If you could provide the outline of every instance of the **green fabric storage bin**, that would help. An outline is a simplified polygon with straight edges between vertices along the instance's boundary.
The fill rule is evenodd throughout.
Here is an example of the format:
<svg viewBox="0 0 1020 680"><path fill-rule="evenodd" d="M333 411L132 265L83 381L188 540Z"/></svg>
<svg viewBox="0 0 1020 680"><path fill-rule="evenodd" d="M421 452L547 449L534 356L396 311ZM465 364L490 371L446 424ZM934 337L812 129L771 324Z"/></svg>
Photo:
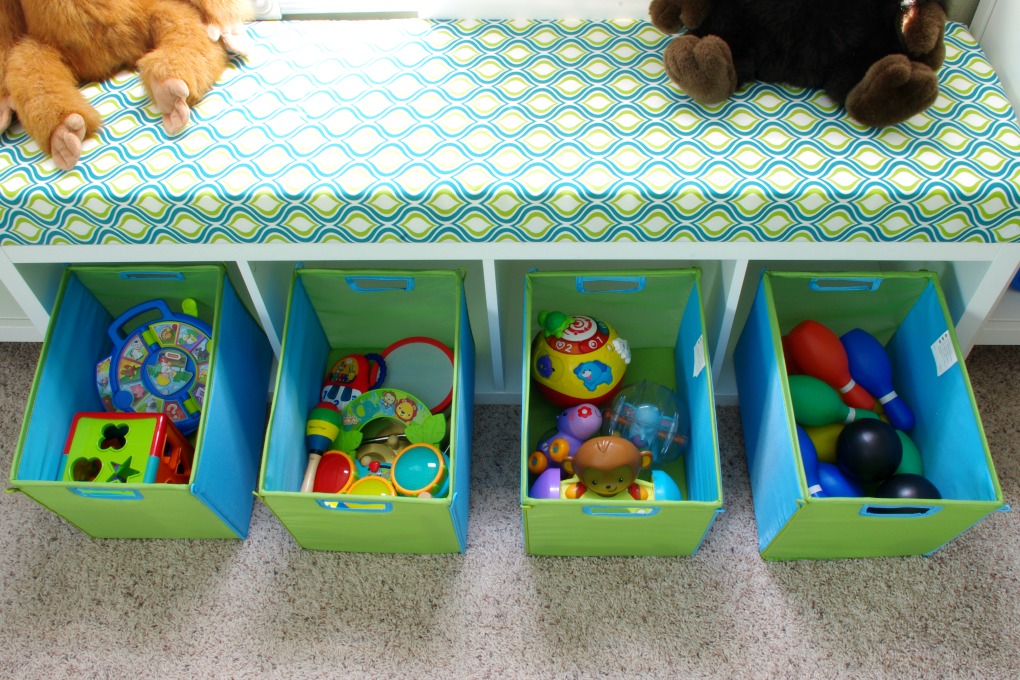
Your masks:
<svg viewBox="0 0 1020 680"><path fill-rule="evenodd" d="M606 272L528 272L525 284L521 484L520 491L526 552L538 555L690 555L696 552L723 506L713 386L704 328L700 269L686 269ZM645 379L673 389L686 400L692 436L686 453L665 468L681 489L684 501L619 501L543 499L529 497L530 477L526 460L562 409L549 402L531 382L532 342L539 330L538 313L543 310L591 316L610 324L629 345L632 357L621 385L628 385Z"/></svg>
<svg viewBox="0 0 1020 680"><path fill-rule="evenodd" d="M474 346L468 319L462 272L445 270L405 271L298 269L293 274L274 398L259 481L259 495L302 548L329 551L415 553L447 553L464 551L467 538L474 375ZM306 417L319 400L323 379L333 361L348 353L377 353L396 341L413 336L431 337L453 350L454 358L452 405L446 410L450 489L444 498L392 497L385 500L358 495L300 492L308 455L304 445Z"/></svg>
<svg viewBox="0 0 1020 680"><path fill-rule="evenodd" d="M234 291L222 265L155 266L135 265L131 266L73 266L65 269L43 344L9 478L9 489L21 491L92 536L106 538L246 538L253 504L262 445L272 352L264 334ZM64 445L76 412L104 412L96 387L95 362L110 354L112 342L107 331L113 320L136 305L158 297L165 300L173 311L180 311L184 298L196 300L199 318L212 326L208 379L200 423L192 439L195 447L190 484L60 482Z"/></svg>
<svg viewBox="0 0 1020 680"><path fill-rule="evenodd" d="M790 272L764 270L751 311L739 338L734 357L744 435L761 556L769 560L847 558L927 554L933 552L995 510L1006 509L953 326L937 276L930 272ZM921 451L925 474L939 490L943 500L908 502L874 497L810 497L797 438L781 338L804 319L814 319L840 336L856 327L871 333L887 348L893 368L893 383L898 394L913 408L917 423L909 434Z"/></svg>

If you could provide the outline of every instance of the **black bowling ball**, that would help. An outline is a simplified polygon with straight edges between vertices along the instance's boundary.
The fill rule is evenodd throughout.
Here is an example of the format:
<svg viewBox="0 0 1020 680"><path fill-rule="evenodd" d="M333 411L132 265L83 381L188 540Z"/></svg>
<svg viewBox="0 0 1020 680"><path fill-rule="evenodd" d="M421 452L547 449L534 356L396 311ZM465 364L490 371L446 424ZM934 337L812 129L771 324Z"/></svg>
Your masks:
<svg viewBox="0 0 1020 680"><path fill-rule="evenodd" d="M903 450L902 443L893 426L881 420L869 418L855 421L846 425L837 437L836 452L837 466L849 477L859 482L867 484L881 481L892 475L901 463Z"/></svg>
<svg viewBox="0 0 1020 680"><path fill-rule="evenodd" d="M905 473L892 476L880 485L875 494L879 498L914 499L928 499L935 500L943 498L937 488L926 478L920 475L909 473Z"/></svg>

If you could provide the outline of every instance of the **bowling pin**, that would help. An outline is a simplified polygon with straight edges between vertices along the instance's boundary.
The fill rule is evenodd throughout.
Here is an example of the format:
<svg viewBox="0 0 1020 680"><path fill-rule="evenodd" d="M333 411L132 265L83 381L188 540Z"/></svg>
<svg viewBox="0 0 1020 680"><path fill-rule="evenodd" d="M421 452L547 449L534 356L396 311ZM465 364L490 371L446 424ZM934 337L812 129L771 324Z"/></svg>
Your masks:
<svg viewBox="0 0 1020 680"><path fill-rule="evenodd" d="M847 355L850 374L857 382L878 398L891 424L899 430L909 431L915 426L915 416L912 410L894 390L892 382L892 370L889 357L884 347L875 337L860 328L846 332L840 339Z"/></svg>
<svg viewBox="0 0 1020 680"><path fill-rule="evenodd" d="M822 487L825 497L862 497L865 493L861 485L844 475L836 465L820 462L818 466L819 481Z"/></svg>
<svg viewBox="0 0 1020 680"><path fill-rule="evenodd" d="M809 427L803 427L813 444L819 461L834 463L836 462L836 444L838 437L844 426L844 423L834 423L826 425Z"/></svg>
<svg viewBox="0 0 1020 680"><path fill-rule="evenodd" d="M907 434L899 430L896 431L900 439L903 447L903 452L901 462L894 474L914 474L923 476L924 472L923 464L919 450L916 445Z"/></svg>
<svg viewBox="0 0 1020 680"><path fill-rule="evenodd" d="M788 378L795 421L804 426L817 426L838 423L846 424L861 418L878 418L874 412L850 407L843 402L838 392L819 379L808 375L793 375Z"/></svg>
<svg viewBox="0 0 1020 680"><path fill-rule="evenodd" d="M809 495L813 497L823 497L824 493L818 478L818 458L813 444L808 435L800 425L796 426L801 457L807 483Z"/></svg>
<svg viewBox="0 0 1020 680"><path fill-rule="evenodd" d="M782 336L781 339L785 364L788 375L800 374L804 372L799 367L788 346L788 336Z"/></svg>
<svg viewBox="0 0 1020 680"><path fill-rule="evenodd" d="M793 328L787 335L787 346L796 364L802 372L820 379L839 392L843 401L850 407L873 410L875 401L873 396L862 386L855 381L850 372L846 353L837 335L825 326L813 320L805 320Z"/></svg>

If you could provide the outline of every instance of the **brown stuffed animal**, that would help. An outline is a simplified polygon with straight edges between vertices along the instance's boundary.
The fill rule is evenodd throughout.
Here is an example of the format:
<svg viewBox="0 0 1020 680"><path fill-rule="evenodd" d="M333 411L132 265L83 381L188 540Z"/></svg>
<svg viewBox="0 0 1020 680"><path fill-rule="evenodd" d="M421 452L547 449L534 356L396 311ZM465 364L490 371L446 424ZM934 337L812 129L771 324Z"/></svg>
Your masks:
<svg viewBox="0 0 1020 680"><path fill-rule="evenodd" d="M861 124L878 127L900 123L933 104L939 92L936 71L945 59L944 34L946 15L940 0L652 0L649 11L653 25L670 34L686 27L686 33L669 42L663 58L668 76L695 101L708 105L721 103L744 84L755 80L822 89Z"/></svg>
<svg viewBox="0 0 1020 680"><path fill-rule="evenodd" d="M251 15L249 0L0 0L0 133L7 128L14 112L30 136L51 156L58 167L68 171L80 158L82 141L100 128L100 116L77 89L80 83L102 81L127 68L137 68L146 89L162 115L165 129L171 135L181 130L190 120L190 108L208 92L228 65L228 50L241 53L246 49L242 25Z"/></svg>

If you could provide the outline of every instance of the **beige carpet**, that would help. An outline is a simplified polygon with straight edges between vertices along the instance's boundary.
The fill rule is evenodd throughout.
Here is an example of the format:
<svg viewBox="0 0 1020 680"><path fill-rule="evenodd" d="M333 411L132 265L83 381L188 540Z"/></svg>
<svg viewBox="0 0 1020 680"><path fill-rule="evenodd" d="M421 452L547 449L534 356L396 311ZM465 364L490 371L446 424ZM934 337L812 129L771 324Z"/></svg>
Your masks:
<svg viewBox="0 0 1020 680"><path fill-rule="evenodd" d="M931 557L766 564L758 554L737 408L719 409L725 507L698 554L689 558L537 558L524 555L518 498L518 409L488 406L477 408L468 551L464 555L424 556L317 553L300 550L271 513L257 501L248 541L94 541L21 494L5 494L0 501L0 678L273 677L285 678L410 677L499 678L600 677L1016 678L1020 676L1020 524L1017 513L996 513ZM1020 347L976 349L967 363L1007 503L1017 504L1020 485ZM0 470L8 471L39 346L0 343L0 400L4 408Z"/></svg>

